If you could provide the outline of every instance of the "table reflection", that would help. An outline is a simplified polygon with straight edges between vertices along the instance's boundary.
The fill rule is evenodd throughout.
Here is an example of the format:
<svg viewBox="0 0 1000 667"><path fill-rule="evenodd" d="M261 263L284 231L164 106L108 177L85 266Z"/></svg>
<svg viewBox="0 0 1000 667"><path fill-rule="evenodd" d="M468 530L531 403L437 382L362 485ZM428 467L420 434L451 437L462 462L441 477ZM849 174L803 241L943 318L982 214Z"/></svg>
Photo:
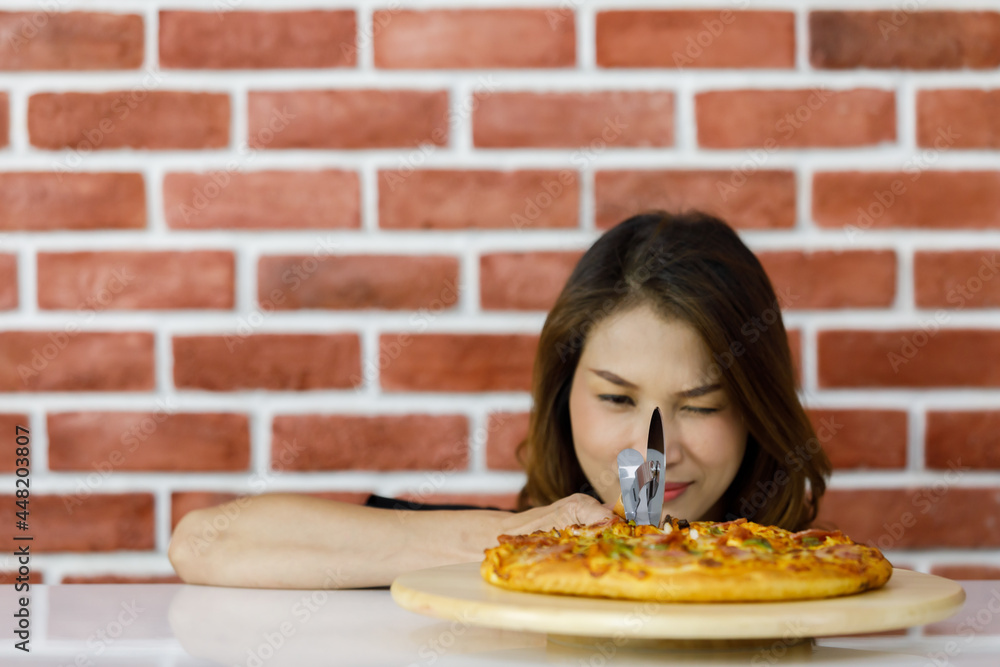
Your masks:
<svg viewBox="0 0 1000 667"><path fill-rule="evenodd" d="M502 649L545 647L544 635L496 630L478 627L457 621L443 621L417 615L390 604L372 604L373 596L388 598L387 590L295 591L239 589L187 586L178 591L171 603L168 615L171 627L182 647L192 656L214 660L229 665L290 665L319 664L337 654L352 656L352 665L383 665L399 659L401 646L410 647L412 662L428 664L439 661L446 655L485 653Z"/></svg>

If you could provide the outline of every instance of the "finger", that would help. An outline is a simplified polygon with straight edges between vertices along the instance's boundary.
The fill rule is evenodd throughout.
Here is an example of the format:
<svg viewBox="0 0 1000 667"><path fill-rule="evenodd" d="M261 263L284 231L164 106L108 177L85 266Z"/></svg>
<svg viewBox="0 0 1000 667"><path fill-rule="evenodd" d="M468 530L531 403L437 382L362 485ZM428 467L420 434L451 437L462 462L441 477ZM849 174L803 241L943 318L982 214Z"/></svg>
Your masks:
<svg viewBox="0 0 1000 667"><path fill-rule="evenodd" d="M615 516L614 512L610 509L603 505L597 505L580 511L578 518L580 522L585 524L597 522Z"/></svg>
<svg viewBox="0 0 1000 667"><path fill-rule="evenodd" d="M626 518L625 511L621 494L619 494L617 501L613 508L613 513L624 519Z"/></svg>

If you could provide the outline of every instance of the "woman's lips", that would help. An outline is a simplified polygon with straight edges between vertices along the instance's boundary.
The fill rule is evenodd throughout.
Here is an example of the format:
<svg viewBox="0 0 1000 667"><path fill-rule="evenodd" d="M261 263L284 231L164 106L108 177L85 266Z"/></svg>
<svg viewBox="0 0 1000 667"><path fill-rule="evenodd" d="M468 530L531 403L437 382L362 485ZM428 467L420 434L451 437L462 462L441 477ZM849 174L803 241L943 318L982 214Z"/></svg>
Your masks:
<svg viewBox="0 0 1000 667"><path fill-rule="evenodd" d="M678 497L690 486L691 482L685 483L666 483L664 488L663 501L669 501Z"/></svg>

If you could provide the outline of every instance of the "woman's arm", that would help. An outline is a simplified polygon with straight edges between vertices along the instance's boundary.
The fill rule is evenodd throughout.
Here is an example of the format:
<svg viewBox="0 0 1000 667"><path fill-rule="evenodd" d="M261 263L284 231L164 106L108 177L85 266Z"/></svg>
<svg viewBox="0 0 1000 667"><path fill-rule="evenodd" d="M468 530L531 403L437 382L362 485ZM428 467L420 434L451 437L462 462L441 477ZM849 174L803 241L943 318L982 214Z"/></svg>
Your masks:
<svg viewBox="0 0 1000 667"><path fill-rule="evenodd" d="M579 493L549 505L515 514L493 510L429 511L391 510L360 506L296 494L269 494L243 497L219 506L188 512L177 525L170 542L168 556L179 576L187 583L262 588L354 588L389 585L402 572L449 564L482 560L484 549L497 545L497 534L515 534L579 523L590 523L612 515L611 511L590 497Z"/></svg>

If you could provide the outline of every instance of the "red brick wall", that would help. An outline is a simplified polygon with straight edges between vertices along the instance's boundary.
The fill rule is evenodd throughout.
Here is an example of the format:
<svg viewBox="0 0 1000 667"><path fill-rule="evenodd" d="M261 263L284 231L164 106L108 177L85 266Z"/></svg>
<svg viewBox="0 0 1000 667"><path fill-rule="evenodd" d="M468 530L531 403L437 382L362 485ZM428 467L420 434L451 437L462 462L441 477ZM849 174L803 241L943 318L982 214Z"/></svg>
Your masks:
<svg viewBox="0 0 1000 667"><path fill-rule="evenodd" d="M1000 570L1000 278L1000 13L962 6L913 12L876 1L869 12L816 10L792 1L752 12L744 3L642 3L644 10L615 10L615 3L520 1L508 8L457 4L429 11L362 0L356 5L265 10L226 2L199 13L152 2L124 14L82 11L0 13L0 29L13 40L0 56L0 445L6 530L14 533L14 428L31 429L35 577L47 581L172 580L165 552L171 528L184 512L246 493L289 490L360 503L368 493L510 505L522 481L512 450L526 430L531 366L543 317L578 258L601 232L640 209L698 207L727 218L760 256L782 297L807 405L836 467L821 518L886 549L893 561L919 569L995 576ZM0 561L0 580L14 567L8 556Z"/></svg>

